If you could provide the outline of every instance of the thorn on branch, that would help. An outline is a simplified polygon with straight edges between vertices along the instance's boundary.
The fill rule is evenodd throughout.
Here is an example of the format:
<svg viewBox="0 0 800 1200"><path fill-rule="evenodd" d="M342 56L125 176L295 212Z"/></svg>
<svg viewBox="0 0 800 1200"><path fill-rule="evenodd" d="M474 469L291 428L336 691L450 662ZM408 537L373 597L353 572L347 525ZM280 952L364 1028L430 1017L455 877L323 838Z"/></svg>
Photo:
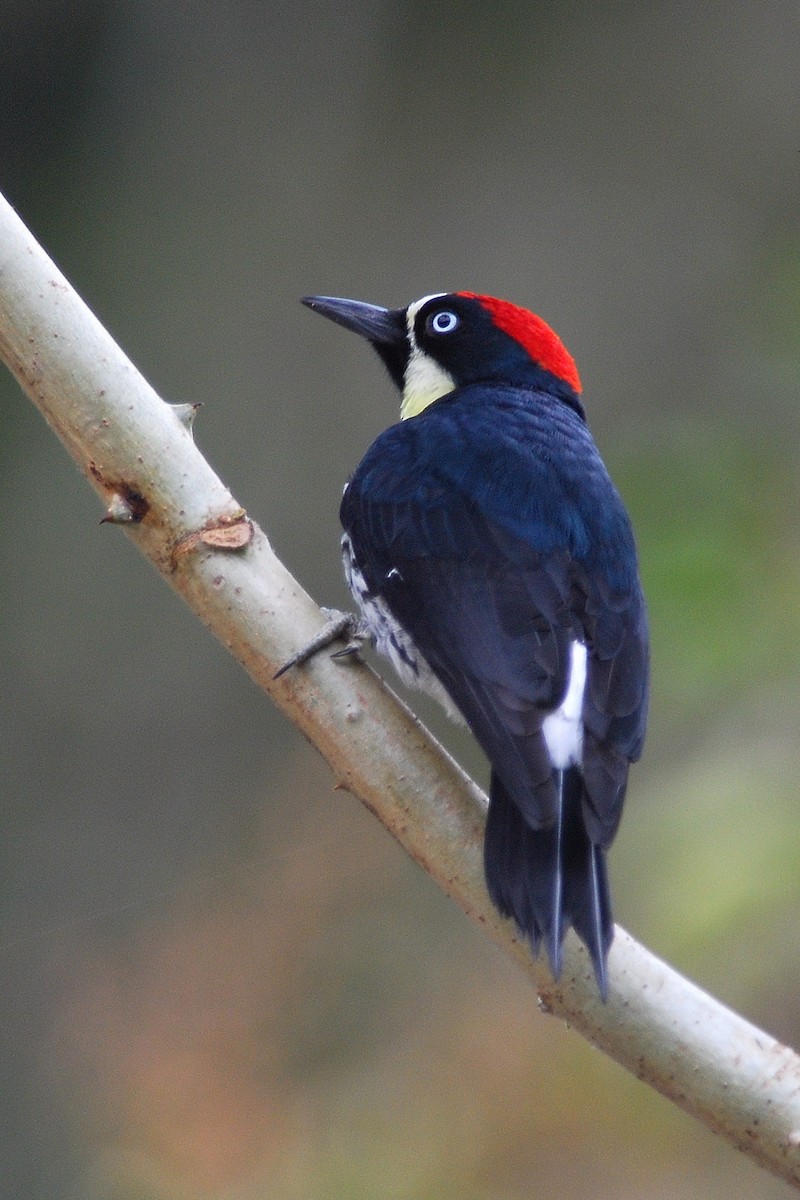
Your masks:
<svg viewBox="0 0 800 1200"><path fill-rule="evenodd" d="M100 523L127 524L141 522L149 510L149 505L145 498L137 490L123 486L121 490L113 492L107 509Z"/></svg>
<svg viewBox="0 0 800 1200"><path fill-rule="evenodd" d="M199 401L198 403L185 403L173 404L169 406L172 410L182 425L191 433L195 418L199 409L203 406Z"/></svg>

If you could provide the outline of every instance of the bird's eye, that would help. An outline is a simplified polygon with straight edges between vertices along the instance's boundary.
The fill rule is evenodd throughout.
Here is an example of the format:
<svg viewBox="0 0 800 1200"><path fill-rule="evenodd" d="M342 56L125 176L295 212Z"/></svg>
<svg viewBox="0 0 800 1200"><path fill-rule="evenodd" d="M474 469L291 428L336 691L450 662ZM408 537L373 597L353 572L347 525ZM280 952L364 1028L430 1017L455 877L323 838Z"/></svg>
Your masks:
<svg viewBox="0 0 800 1200"><path fill-rule="evenodd" d="M446 334L452 332L459 325L459 318L456 313L448 310L443 310L436 313L429 317L427 323L429 331L435 334Z"/></svg>

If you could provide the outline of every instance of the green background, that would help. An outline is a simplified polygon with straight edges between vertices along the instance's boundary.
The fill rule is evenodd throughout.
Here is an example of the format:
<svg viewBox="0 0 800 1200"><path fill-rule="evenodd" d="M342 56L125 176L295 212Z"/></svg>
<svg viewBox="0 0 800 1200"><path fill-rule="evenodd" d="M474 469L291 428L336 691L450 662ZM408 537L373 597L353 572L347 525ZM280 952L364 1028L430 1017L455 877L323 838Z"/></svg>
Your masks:
<svg viewBox="0 0 800 1200"><path fill-rule="evenodd" d="M397 417L397 396L362 343L301 309L296 298L312 291L398 305L433 291L462 288L497 294L534 308L557 329L579 363L593 432L633 515L651 613L654 679L650 738L610 862L617 919L657 953L783 1040L800 1043L800 833L798 829L800 554L797 447L800 430L800 11L793 2L680 4L161 3L5 2L0 15L0 186L94 310L167 400L202 403L196 441L302 583L323 603L347 604L339 566L337 508L343 482L376 433ZM113 527L100 526L101 506L9 375L0 378L0 657L3 679L0 719L0 1195L28 1200L373 1200L441 1200L771 1198L790 1192L539 1011L523 978L331 778L322 763ZM466 735L415 699L446 744L483 782L486 768Z"/></svg>

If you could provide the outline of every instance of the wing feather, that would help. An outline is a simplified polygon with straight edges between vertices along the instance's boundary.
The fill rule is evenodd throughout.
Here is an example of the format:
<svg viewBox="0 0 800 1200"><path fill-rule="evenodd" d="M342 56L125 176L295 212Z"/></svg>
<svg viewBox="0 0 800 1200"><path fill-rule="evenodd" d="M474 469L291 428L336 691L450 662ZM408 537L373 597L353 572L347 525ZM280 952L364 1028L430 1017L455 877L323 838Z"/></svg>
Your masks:
<svg viewBox="0 0 800 1200"><path fill-rule="evenodd" d="M526 413L512 412L520 436L499 438L485 415L480 439L465 431L464 421L479 420L463 399L438 402L420 416L387 431L369 451L343 496L341 517L365 582L407 634L466 720L492 765L492 800L486 846L487 878L498 908L514 916L536 944L542 936L557 967L565 923L572 923L589 946L603 988L604 957L613 934L603 854L620 821L629 766L642 752L648 697L647 624L629 521L586 430L574 413L535 410L528 395ZM581 763L565 772L554 770L542 731L543 722L561 703L567 690L572 643L577 640L587 646L587 678L582 707L583 735ZM566 796L569 802L564 846L557 846Z"/></svg>

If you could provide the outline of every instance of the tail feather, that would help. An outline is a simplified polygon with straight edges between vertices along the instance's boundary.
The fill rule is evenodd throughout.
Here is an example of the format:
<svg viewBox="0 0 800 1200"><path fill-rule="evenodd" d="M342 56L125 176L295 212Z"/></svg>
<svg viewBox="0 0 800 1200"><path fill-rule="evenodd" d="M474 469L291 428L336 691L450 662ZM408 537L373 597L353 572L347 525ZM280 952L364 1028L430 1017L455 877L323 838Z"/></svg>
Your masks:
<svg viewBox="0 0 800 1200"><path fill-rule="evenodd" d="M538 830L530 827L495 772L492 776L484 852L487 885L493 902L503 915L513 917L520 930L529 937L536 954L543 940L554 976L560 976L563 938L570 925L587 947L602 997L607 995L606 959L614 933L604 849L592 843L586 831L582 814L582 780L575 767L555 773L559 796L559 819L551 828Z"/></svg>

